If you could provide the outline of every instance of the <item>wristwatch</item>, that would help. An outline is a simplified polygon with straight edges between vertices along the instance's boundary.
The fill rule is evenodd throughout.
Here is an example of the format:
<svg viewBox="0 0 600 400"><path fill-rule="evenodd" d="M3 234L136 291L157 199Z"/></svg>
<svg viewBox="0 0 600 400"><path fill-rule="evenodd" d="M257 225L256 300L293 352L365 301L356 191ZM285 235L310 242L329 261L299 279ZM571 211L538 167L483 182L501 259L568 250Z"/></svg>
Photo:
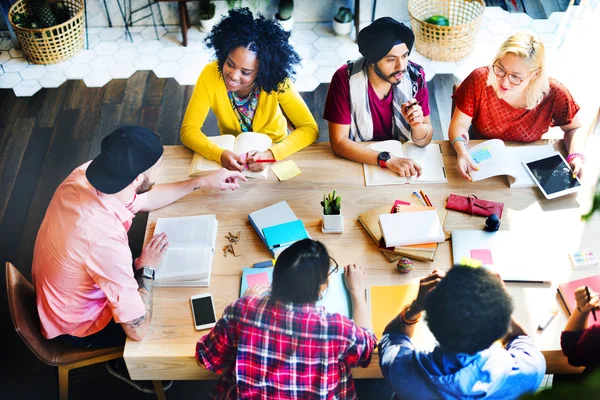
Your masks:
<svg viewBox="0 0 600 400"><path fill-rule="evenodd" d="M391 159L391 156L389 152L385 151L379 153L377 159L378 165L382 168L387 168L386 163L387 161Z"/></svg>
<svg viewBox="0 0 600 400"><path fill-rule="evenodd" d="M154 280L155 278L155 269L148 267L143 266L145 267L141 267L134 272L134 275L136 278L140 276Z"/></svg>

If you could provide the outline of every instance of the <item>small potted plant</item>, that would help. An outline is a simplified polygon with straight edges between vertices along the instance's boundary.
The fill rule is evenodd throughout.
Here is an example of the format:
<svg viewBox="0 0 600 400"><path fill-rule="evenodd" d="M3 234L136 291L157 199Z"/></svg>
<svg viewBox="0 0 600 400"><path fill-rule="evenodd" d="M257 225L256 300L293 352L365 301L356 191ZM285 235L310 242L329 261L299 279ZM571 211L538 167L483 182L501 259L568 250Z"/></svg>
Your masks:
<svg viewBox="0 0 600 400"><path fill-rule="evenodd" d="M216 7L212 0L201 0L199 6L199 13L201 24L201 31L206 32L210 32L216 21L215 11Z"/></svg>
<svg viewBox="0 0 600 400"><path fill-rule="evenodd" d="M344 227L343 222L343 216L341 213L341 197L336 195L335 189L332 193L325 194L321 203L323 209L322 213L323 223L322 231L326 233L341 233Z"/></svg>
<svg viewBox="0 0 600 400"><path fill-rule="evenodd" d="M352 29L352 22L353 16L350 8L346 7L340 7L333 19L333 29L336 34L342 36L349 35Z"/></svg>
<svg viewBox="0 0 600 400"><path fill-rule="evenodd" d="M292 31L294 22L292 14L294 6L294 0L280 0L278 7L278 12L275 16L279 23L285 31Z"/></svg>

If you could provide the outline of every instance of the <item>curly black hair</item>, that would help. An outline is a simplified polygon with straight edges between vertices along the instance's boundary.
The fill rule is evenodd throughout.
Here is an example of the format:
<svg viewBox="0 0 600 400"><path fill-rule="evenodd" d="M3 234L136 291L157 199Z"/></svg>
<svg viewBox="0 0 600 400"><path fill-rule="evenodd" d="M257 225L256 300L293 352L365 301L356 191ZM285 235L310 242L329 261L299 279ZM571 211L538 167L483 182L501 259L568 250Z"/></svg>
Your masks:
<svg viewBox="0 0 600 400"><path fill-rule="evenodd" d="M504 337L508 332L513 306L512 300L499 278L484 268L475 268L463 266L454 266L425 300L426 318L429 328L442 348L449 351L460 353L474 354L489 347L497 340Z"/></svg>
<svg viewBox="0 0 600 400"><path fill-rule="evenodd" d="M219 23L214 26L205 40L207 47L214 49L220 73L230 52L239 47L244 47L256 53L259 63L259 67L256 79L256 83L260 89L269 92L283 89L282 85L287 78L291 78L295 75L294 67L302 60L289 42L290 32L285 31L275 20L267 20L260 13L256 19L248 8L229 10L228 16L224 17Z"/></svg>

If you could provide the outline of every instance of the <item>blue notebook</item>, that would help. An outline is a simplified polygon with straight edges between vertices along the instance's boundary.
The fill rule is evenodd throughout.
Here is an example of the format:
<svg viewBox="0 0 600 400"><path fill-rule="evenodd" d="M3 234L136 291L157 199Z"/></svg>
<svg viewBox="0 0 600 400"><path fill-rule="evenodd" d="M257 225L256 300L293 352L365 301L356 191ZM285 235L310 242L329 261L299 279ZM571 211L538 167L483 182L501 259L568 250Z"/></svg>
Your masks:
<svg viewBox="0 0 600 400"><path fill-rule="evenodd" d="M351 318L352 316L352 308L350 296L345 286L342 268L336 273L332 273L329 278L329 282L328 287L323 294L322 299L317 302L317 305L322 306L330 313L336 313ZM268 284L272 284L273 267L268 268L244 268L241 279L240 298L245 293L249 286L256 284L266 284L268 279Z"/></svg>
<svg viewBox="0 0 600 400"><path fill-rule="evenodd" d="M271 249L282 246L288 246L298 241L309 237L303 224L299 219L294 221L288 222L264 228L263 233L267 246Z"/></svg>

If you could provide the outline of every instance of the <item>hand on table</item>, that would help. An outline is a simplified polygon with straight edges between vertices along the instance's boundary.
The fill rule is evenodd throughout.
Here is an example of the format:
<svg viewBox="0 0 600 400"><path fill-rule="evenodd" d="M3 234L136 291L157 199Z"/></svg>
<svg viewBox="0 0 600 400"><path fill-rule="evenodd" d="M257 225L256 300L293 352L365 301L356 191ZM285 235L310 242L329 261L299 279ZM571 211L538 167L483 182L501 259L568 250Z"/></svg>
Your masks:
<svg viewBox="0 0 600 400"><path fill-rule="evenodd" d="M362 296L364 299L364 294L367 287L367 277L366 273L359 265L355 264L350 264L345 266L344 267L344 280L346 287L351 295Z"/></svg>
<svg viewBox="0 0 600 400"><path fill-rule="evenodd" d="M268 150L261 152L255 150L249 151L246 155L246 165L249 170L253 172L259 172L264 170L269 163L265 163L255 162L258 160L273 160L274 156L272 152Z"/></svg>
<svg viewBox="0 0 600 400"><path fill-rule="evenodd" d="M457 162L456 166L460 176L467 180L472 181L472 179L469 172L473 170L477 171L478 169L469 152L465 150L462 154L457 154Z"/></svg>
<svg viewBox="0 0 600 400"><path fill-rule="evenodd" d="M166 233L161 233L156 236L155 234L143 248L140 256L134 260L134 265L136 270L144 266L152 268L156 270L159 266L165 253L168 249L169 245L168 239Z"/></svg>
<svg viewBox="0 0 600 400"><path fill-rule="evenodd" d="M392 158L386 162L386 167L397 174L402 177L410 177L414 176L418 177L421 175L422 169L419 164L410 159L406 158L401 158L392 156Z"/></svg>
<svg viewBox="0 0 600 400"><path fill-rule="evenodd" d="M240 157L231 151L227 150L224 150L221 155L221 165L228 170L235 171L243 171L244 167L244 161L241 160Z"/></svg>
<svg viewBox="0 0 600 400"><path fill-rule="evenodd" d="M257 284L252 286L251 286L245 291L244 296L255 296L262 297L266 295L267 295L271 288L269 285L263 284Z"/></svg>

